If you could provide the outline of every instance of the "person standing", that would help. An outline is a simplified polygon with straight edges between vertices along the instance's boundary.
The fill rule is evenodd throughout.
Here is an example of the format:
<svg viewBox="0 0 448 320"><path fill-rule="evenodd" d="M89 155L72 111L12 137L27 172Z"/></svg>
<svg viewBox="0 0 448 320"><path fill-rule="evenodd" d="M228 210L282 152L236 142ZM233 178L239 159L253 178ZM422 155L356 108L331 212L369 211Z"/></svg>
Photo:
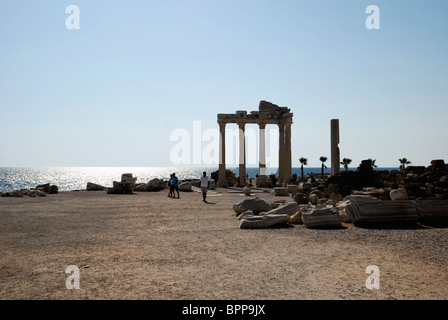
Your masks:
<svg viewBox="0 0 448 320"><path fill-rule="evenodd" d="M175 198L175 191L177 191L177 198L180 198L179 193L178 185L179 181L179 180L175 175L175 173L173 173L172 176L171 183L173 190L172 197Z"/></svg>
<svg viewBox="0 0 448 320"><path fill-rule="evenodd" d="M210 184L211 179L207 176L205 171L204 170L203 175L200 179L200 184L203 198L203 202L208 202L206 201L206 197Z"/></svg>

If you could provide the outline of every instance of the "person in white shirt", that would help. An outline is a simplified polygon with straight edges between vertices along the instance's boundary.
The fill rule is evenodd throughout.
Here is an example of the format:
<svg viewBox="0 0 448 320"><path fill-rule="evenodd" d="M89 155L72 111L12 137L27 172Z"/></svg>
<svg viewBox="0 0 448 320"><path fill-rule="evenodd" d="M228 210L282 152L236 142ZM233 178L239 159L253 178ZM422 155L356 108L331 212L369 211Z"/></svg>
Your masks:
<svg viewBox="0 0 448 320"><path fill-rule="evenodd" d="M204 170L203 175L200 179L200 185L202 193L203 198L203 202L207 202L206 199L207 192L209 188L210 182L211 181L209 177L207 176L205 171Z"/></svg>

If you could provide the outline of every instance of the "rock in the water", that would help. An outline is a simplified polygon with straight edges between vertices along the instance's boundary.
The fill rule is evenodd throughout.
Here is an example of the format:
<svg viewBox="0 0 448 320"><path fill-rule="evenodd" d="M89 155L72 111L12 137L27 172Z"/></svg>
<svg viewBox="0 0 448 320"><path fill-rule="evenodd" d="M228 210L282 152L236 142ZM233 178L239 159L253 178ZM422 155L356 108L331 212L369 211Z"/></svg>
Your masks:
<svg viewBox="0 0 448 320"><path fill-rule="evenodd" d="M46 197L47 195L47 193L41 190L37 189L35 190L30 190L28 193L29 196L31 197L35 197L39 196L40 197Z"/></svg>
<svg viewBox="0 0 448 320"><path fill-rule="evenodd" d="M4 197L22 197L29 192L28 190L24 189L20 190L12 191L9 192L1 193L1 196Z"/></svg>
<svg viewBox="0 0 448 320"><path fill-rule="evenodd" d="M31 191L27 194L31 197L37 197L38 195L38 190L29 190Z"/></svg>
<svg viewBox="0 0 448 320"><path fill-rule="evenodd" d="M35 190L36 189L42 191L46 193L49 193L50 189L50 183L46 183L48 184L44 184L36 186Z"/></svg>
<svg viewBox="0 0 448 320"><path fill-rule="evenodd" d="M406 189L402 188L398 189L395 189L390 191L390 196L391 200L408 200L408 195L406 191Z"/></svg>
<svg viewBox="0 0 448 320"><path fill-rule="evenodd" d="M341 227L341 219L336 208L326 208L324 209L316 209L306 212L302 212L302 220L306 228L337 228Z"/></svg>
<svg viewBox="0 0 448 320"><path fill-rule="evenodd" d="M121 182L113 181L113 187L111 188L107 188L106 190L107 194L132 194L134 189L134 184L132 183L125 183Z"/></svg>
<svg viewBox="0 0 448 320"><path fill-rule="evenodd" d="M159 191L166 188L167 187L167 183L162 179L155 178L155 179L150 180L147 184L147 191Z"/></svg>
<svg viewBox="0 0 448 320"><path fill-rule="evenodd" d="M267 214L286 214L289 216L291 216L295 214L299 211L299 205L295 202L290 202L283 204L278 207L267 212Z"/></svg>
<svg viewBox="0 0 448 320"><path fill-rule="evenodd" d="M268 203L267 204L264 200L257 198L259 197L257 197L253 198L245 199L238 203L233 205L233 208L237 215L245 211L250 210L254 212L254 214L258 214L261 212L267 212L271 210L271 208Z"/></svg>
<svg viewBox="0 0 448 320"><path fill-rule="evenodd" d="M54 185L50 185L49 192L49 194L57 194L59 189L58 190L58 186Z"/></svg>
<svg viewBox="0 0 448 320"><path fill-rule="evenodd" d="M39 190L30 190L28 194L30 197L37 197L38 195Z"/></svg>
<svg viewBox="0 0 448 320"><path fill-rule="evenodd" d="M273 191L274 195L277 196L289 196L289 193L285 187L275 187Z"/></svg>
<svg viewBox="0 0 448 320"><path fill-rule="evenodd" d="M240 229L262 229L284 224L287 224L290 218L287 214L270 214L269 215L253 216L247 216L241 219Z"/></svg>
<svg viewBox="0 0 448 320"><path fill-rule="evenodd" d="M88 182L87 181L87 185L86 190L89 191L99 191L107 189L105 187L94 183Z"/></svg>
<svg viewBox="0 0 448 320"><path fill-rule="evenodd" d="M121 179L121 183L130 183L135 184L135 183L137 179L137 177L133 177L133 174L131 173L124 173L123 175L122 173Z"/></svg>
<svg viewBox="0 0 448 320"><path fill-rule="evenodd" d="M179 185L178 190L179 188L179 191L187 192L191 192L192 190L192 183L188 181L187 182L183 182Z"/></svg>

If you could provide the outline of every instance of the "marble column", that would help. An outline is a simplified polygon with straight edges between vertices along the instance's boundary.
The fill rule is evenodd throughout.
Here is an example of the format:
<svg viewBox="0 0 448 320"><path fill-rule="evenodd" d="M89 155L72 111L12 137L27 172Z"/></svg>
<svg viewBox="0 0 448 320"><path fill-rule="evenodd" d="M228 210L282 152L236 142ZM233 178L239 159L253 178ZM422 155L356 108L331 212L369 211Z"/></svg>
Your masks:
<svg viewBox="0 0 448 320"><path fill-rule="evenodd" d="M266 186L266 179L267 181L266 172L266 152L265 133L265 129L266 125L264 123L260 123L259 126L259 185L262 186Z"/></svg>
<svg viewBox="0 0 448 320"><path fill-rule="evenodd" d="M292 167L291 146L291 129L292 121L287 121L285 126L285 130L284 147L285 148L284 153L284 171L285 179L286 179L285 183L288 184L292 176Z"/></svg>
<svg viewBox="0 0 448 320"><path fill-rule="evenodd" d="M283 122L282 122L278 124L279 128L279 162L278 160L279 166L279 173L278 182L281 186L282 185L285 179L285 130L285 126Z"/></svg>
<svg viewBox="0 0 448 320"><path fill-rule="evenodd" d="M339 144L339 119L332 119L331 122L331 173L332 175L336 174L340 172L340 151L338 146Z"/></svg>
<svg viewBox="0 0 448 320"><path fill-rule="evenodd" d="M246 167L245 146L245 123L238 123L239 129L239 174L240 186L243 187L246 185Z"/></svg>
<svg viewBox="0 0 448 320"><path fill-rule="evenodd" d="M219 125L220 130L219 145L219 178L217 184L218 187L227 187L226 176L225 151L225 131L226 123L224 122L220 122Z"/></svg>

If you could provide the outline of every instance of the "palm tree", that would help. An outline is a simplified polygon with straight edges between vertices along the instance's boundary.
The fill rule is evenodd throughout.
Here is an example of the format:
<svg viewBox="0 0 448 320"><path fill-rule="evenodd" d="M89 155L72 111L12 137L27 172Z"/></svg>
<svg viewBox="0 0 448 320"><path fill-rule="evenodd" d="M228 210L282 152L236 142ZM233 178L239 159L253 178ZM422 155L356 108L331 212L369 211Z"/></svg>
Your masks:
<svg viewBox="0 0 448 320"><path fill-rule="evenodd" d="M328 158L323 156L322 157L321 155L320 160L322 163L321 171L322 179L324 178L324 169L327 168L324 163L326 162Z"/></svg>
<svg viewBox="0 0 448 320"><path fill-rule="evenodd" d="M376 168L378 166L375 164L376 160L377 159L373 159L373 161L370 157L368 160L370 160L373 168Z"/></svg>
<svg viewBox="0 0 448 320"><path fill-rule="evenodd" d="M410 164L412 163L405 158L401 158L403 159L399 159L397 160L401 163L400 168L402 170L404 170L406 165Z"/></svg>
<svg viewBox="0 0 448 320"><path fill-rule="evenodd" d="M344 165L345 172L346 171L348 171L348 166L352 161L352 159L347 158L343 158L341 163L340 164Z"/></svg>
<svg viewBox="0 0 448 320"><path fill-rule="evenodd" d="M304 171L303 166L306 165L307 165L307 163L308 159L306 158L301 157L300 159L299 157L299 161L301 164L301 176L303 180L304 177Z"/></svg>

